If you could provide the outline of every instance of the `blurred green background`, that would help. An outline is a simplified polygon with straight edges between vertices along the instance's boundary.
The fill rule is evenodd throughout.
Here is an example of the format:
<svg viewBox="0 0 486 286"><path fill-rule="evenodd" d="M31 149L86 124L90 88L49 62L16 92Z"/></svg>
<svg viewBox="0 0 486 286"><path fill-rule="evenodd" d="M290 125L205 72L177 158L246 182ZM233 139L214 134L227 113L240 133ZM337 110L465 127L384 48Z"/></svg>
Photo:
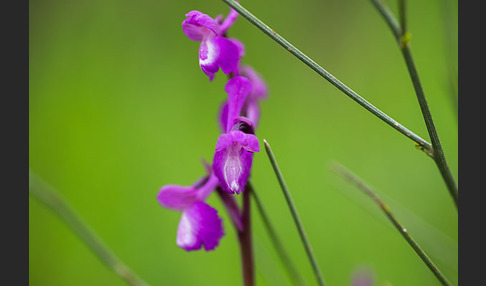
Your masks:
<svg viewBox="0 0 486 286"><path fill-rule="evenodd" d="M211 161L219 130L216 121L217 110L225 97L224 86L227 77L220 71L211 83L198 66L198 43L189 40L182 31L181 24L189 10L198 10L212 16L227 15L229 8L221 1L116 1L30 0L29 133L29 167L61 193L82 218L123 261L151 285L241 285L240 257L235 232L218 197L212 194L207 201L223 216L226 234L216 251L186 252L176 246L175 239L180 213L162 208L155 199L160 187L166 184L189 185L205 174L200 159ZM357 174L381 195L409 231L453 284L457 284L457 251L458 227L457 212L434 162L415 148L412 142L358 105L244 19L240 18L228 32L247 46L243 63L253 66L268 83L270 97L261 104L262 115L257 133L262 147L265 138L272 146L316 255L327 285L348 285L355 270L367 266L373 273L376 285L439 285L438 281L371 200L329 169L330 162L339 162ZM389 29L369 0L269 1L240 1L245 7L331 73L380 109L429 142L428 135L404 61ZM457 1L415 1L408 1L409 29L412 35L411 47L451 172L458 183L458 128L455 106L450 96L449 63L457 64ZM31 285L126 285L111 271L45 206L29 197L29 279ZM315 285L315 279L286 203L264 149L255 155L251 179L290 255L309 285ZM257 212L252 213L257 285L289 285L280 263ZM386 1L396 14L397 1Z"/></svg>

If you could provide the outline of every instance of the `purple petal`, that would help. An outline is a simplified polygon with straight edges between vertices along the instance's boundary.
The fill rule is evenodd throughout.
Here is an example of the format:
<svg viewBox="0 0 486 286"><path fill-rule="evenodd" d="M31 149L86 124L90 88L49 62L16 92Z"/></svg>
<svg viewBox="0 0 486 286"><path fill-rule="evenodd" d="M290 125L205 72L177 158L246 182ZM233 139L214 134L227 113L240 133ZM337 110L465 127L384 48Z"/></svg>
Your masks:
<svg viewBox="0 0 486 286"><path fill-rule="evenodd" d="M222 133L226 132L227 119L228 115L228 103L226 100L221 106L219 110L218 122L220 126L221 130Z"/></svg>
<svg viewBox="0 0 486 286"><path fill-rule="evenodd" d="M251 122L254 129L258 126L260 115L260 109L257 102L255 101L248 101L248 99L243 109L242 114Z"/></svg>
<svg viewBox="0 0 486 286"><path fill-rule="evenodd" d="M216 144L216 151L213 158L213 168L214 174L219 180L220 185L226 192L239 194L245 187L249 176L253 158L253 152L258 152L259 148L258 139L253 134L246 134L240 131L232 131L229 133L220 135Z"/></svg>
<svg viewBox="0 0 486 286"><path fill-rule="evenodd" d="M212 81L216 72L221 68L224 74L228 74L237 68L237 66L239 59L239 54L238 47L234 43L227 39L223 37L215 36L217 37L210 37L206 40L202 41L199 51L199 60L200 66L204 73L209 76L211 82Z"/></svg>
<svg viewBox="0 0 486 286"><path fill-rule="evenodd" d="M226 128L226 132L230 131L233 124L234 119L240 116L241 110L246 99L252 88L251 82L245 77L237 76L228 81L225 87L225 90L228 94L228 112Z"/></svg>
<svg viewBox="0 0 486 286"><path fill-rule="evenodd" d="M233 24L236 20L239 14L234 10L235 9L230 8L230 12L229 14L221 25L220 35L223 35Z"/></svg>
<svg viewBox="0 0 486 286"><path fill-rule="evenodd" d="M253 87L251 93L250 97L255 100L258 99L263 99L267 97L267 93L268 93L267 87L265 83L261 77L254 69L249 66L245 66L241 68L241 73L242 75L247 77L251 82Z"/></svg>
<svg viewBox="0 0 486 286"><path fill-rule="evenodd" d="M232 130L231 132L222 134L219 136L216 144L215 151L220 151L228 148L233 146L233 147L237 145L246 149L252 152L260 152L258 140L256 136L252 134L247 134L241 131L237 130Z"/></svg>
<svg viewBox="0 0 486 286"><path fill-rule="evenodd" d="M259 144L258 139L255 135L251 134L245 134L244 143L242 143L242 147L251 152L260 152Z"/></svg>
<svg viewBox="0 0 486 286"><path fill-rule="evenodd" d="M205 203L201 202L198 202L183 211L179 224L177 234L177 245L182 248L188 251L200 249L203 245L206 251L213 250L219 243L220 239L224 236L224 232L221 218L218 215L216 210Z"/></svg>
<svg viewBox="0 0 486 286"><path fill-rule="evenodd" d="M234 38L229 38L230 41L234 43L237 47L239 52L239 57L242 58L245 54L245 47L243 43L238 40Z"/></svg>
<svg viewBox="0 0 486 286"><path fill-rule="evenodd" d="M189 39L196 41L202 41L209 37L218 35L220 30L220 26L216 20L205 14L195 10L194 10L184 15L187 17L182 23L183 31Z"/></svg>
<svg viewBox="0 0 486 286"><path fill-rule="evenodd" d="M220 185L224 191L232 194L236 192L238 194L245 188L249 175L251 167L253 153L249 152L243 148L239 147L230 147L230 148L215 152L214 159L213 169L220 182Z"/></svg>
<svg viewBox="0 0 486 286"><path fill-rule="evenodd" d="M198 200L196 188L192 187L173 185L167 185L163 186L157 196L158 201L162 206L167 208L181 211L189 206L193 204Z"/></svg>
<svg viewBox="0 0 486 286"><path fill-rule="evenodd" d="M201 187L197 189L197 197L199 201L203 201L215 190L219 183L219 181L216 176L212 173L207 180Z"/></svg>

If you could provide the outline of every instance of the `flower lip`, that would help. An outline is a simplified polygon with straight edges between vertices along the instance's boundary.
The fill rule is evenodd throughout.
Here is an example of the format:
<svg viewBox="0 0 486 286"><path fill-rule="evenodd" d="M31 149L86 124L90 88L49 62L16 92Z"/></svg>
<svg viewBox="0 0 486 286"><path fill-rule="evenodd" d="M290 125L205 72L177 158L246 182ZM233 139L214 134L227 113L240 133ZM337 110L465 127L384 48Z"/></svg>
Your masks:
<svg viewBox="0 0 486 286"><path fill-rule="evenodd" d="M223 228L222 219L217 215L217 210L203 202L198 202L183 211L177 233L177 245L187 251L196 250L200 249L202 246L207 251L212 250L218 245L220 240L225 234Z"/></svg>
<svg viewBox="0 0 486 286"><path fill-rule="evenodd" d="M238 193L243 190L249 177L253 158L253 153L260 151L258 140L256 136L252 134L247 134L239 130L233 130L228 133L222 134L220 135L216 144L214 157L213 158L213 168L215 176L219 179L219 184L223 190L231 194Z"/></svg>
<svg viewBox="0 0 486 286"><path fill-rule="evenodd" d="M236 70L239 60L239 54L238 47L233 42L226 38L217 36L202 40L199 50L199 64L204 73L209 77L210 81L212 81L216 72L221 68L224 74L228 74Z"/></svg>

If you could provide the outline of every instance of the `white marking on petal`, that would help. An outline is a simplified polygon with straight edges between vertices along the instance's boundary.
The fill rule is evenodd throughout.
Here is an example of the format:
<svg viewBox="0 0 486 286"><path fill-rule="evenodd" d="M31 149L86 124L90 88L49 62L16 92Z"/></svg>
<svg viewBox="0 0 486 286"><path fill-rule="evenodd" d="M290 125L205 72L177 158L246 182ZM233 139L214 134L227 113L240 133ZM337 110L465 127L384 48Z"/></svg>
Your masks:
<svg viewBox="0 0 486 286"><path fill-rule="evenodd" d="M207 40L206 42L207 50L207 54L206 59L202 60L200 58L200 65L203 66L211 65L215 63L217 52L217 48L211 40Z"/></svg>
<svg viewBox="0 0 486 286"><path fill-rule="evenodd" d="M193 227L189 219L185 213L186 212L183 212L181 218L178 229L177 238L177 245L181 247L188 246L192 246L196 244L197 239L193 232Z"/></svg>
<svg viewBox="0 0 486 286"><path fill-rule="evenodd" d="M239 187L240 189L239 185L236 180L235 180L231 182L231 186L230 187L232 191L239 193Z"/></svg>
<svg viewBox="0 0 486 286"><path fill-rule="evenodd" d="M223 168L223 173L225 181L230 187L233 192L239 193L239 185L238 180L242 172L242 168L240 159L238 154L241 148L241 147L238 143L237 146L232 146L228 147L228 152Z"/></svg>

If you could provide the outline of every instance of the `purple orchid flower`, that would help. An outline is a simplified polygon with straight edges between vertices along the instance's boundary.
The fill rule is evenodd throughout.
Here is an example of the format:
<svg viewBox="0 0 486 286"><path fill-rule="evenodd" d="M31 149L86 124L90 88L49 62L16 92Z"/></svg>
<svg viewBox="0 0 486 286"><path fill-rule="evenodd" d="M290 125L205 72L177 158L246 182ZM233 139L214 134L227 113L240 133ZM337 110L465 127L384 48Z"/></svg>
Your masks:
<svg viewBox="0 0 486 286"><path fill-rule="evenodd" d="M204 73L209 76L210 81L212 81L216 72L221 68L224 73L228 74L237 69L242 47L242 44L233 39L228 39L223 36L227 30L234 22L238 15L232 8L227 18L220 25L221 17L214 19L207 15L198 11L194 10L184 15L187 17L182 23L183 31L190 40L201 42L199 50L199 64Z"/></svg>
<svg viewBox="0 0 486 286"><path fill-rule="evenodd" d="M222 220L217 214L217 210L203 202L209 195L217 187L219 182L217 177L212 174L207 177L200 179L192 186L167 185L162 187L157 197L160 204L164 207L183 212L179 223L176 242L178 246L188 251L201 249L203 246L206 251L212 250L218 245L220 240L225 234L223 229Z"/></svg>
<svg viewBox="0 0 486 286"><path fill-rule="evenodd" d="M250 80L252 86L251 91L246 98L241 110L241 115L247 118L251 121L253 129L255 129L259 122L260 114L259 101L267 98L268 94L268 90L266 84L258 73L251 67L246 65L244 66L239 66L238 70L238 74ZM221 106L219 110L219 121L220 127L224 133L227 129L228 107L228 101L225 101Z"/></svg>
<svg viewBox="0 0 486 286"><path fill-rule="evenodd" d="M237 76L228 81L224 89L228 94L228 103L221 118L225 132L219 136L215 149L215 153L213 159L213 170L215 175L219 180L221 188L225 191L232 194L236 192L238 194L244 189L249 176L253 158L253 152L260 152L258 139L253 133L252 123L249 119L240 116L241 111L247 97L250 93L252 89L252 84L246 77Z"/></svg>

